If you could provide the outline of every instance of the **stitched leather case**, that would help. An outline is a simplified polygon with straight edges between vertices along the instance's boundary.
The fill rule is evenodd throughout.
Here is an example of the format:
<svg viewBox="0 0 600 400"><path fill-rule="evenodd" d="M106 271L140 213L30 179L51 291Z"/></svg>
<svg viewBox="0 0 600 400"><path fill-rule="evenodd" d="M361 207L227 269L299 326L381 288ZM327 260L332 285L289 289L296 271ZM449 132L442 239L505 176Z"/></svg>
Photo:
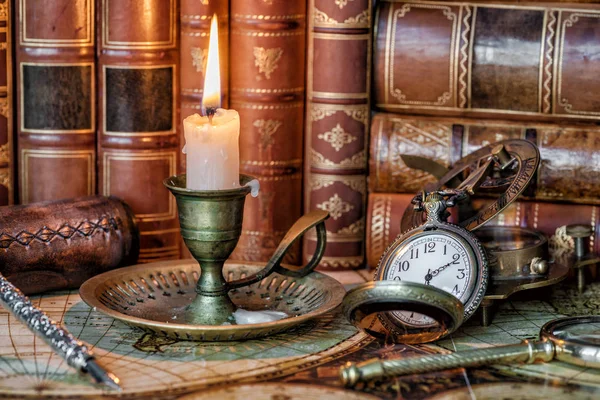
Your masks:
<svg viewBox="0 0 600 400"><path fill-rule="evenodd" d="M423 156L448 166L484 145L506 139L529 139L538 146L542 160L536 176L525 193L527 198L591 204L600 204L600 164L593 162L600 147L600 128L594 125L552 124L474 119L432 118L379 113L373 118L371 134L369 186L371 191L380 192L416 193L427 183L437 181L434 177L423 171L408 168L401 159L402 154Z"/></svg>
<svg viewBox="0 0 600 400"><path fill-rule="evenodd" d="M568 239L564 230L564 226L572 224L583 224L590 225L593 229L594 234L590 239L590 251L600 252L600 215L598 206L592 205L570 205L525 201L520 201L511 205L492 221L490 221L490 225L497 225L526 227L542 231L549 237L551 246L564 246ZM367 215L367 265L372 268L376 268L381 256L387 247L400 233L400 221L406 207L411 206L412 194L371 193L369 197L369 203ZM473 205L477 208L481 207L487 200L475 199Z"/></svg>
<svg viewBox="0 0 600 400"><path fill-rule="evenodd" d="M230 106L239 112L241 121L240 148L240 164L242 172L254 176L260 181L261 189L257 198L247 198L245 206L243 231L237 247L232 257L241 260L267 261L287 231L302 214L302 153L305 77L306 1L272 0L231 0L230 56L231 62L230 90L231 94ZM301 260L299 245L286 254L286 263L299 264Z"/></svg>
<svg viewBox="0 0 600 400"><path fill-rule="evenodd" d="M364 232L366 197L366 177L369 116L371 32L371 0L344 1L310 0L308 53L306 130L305 137L305 210L322 209L330 212L331 217L326 223L328 238L327 250L319 266L324 269L353 269L364 265ZM316 238L313 232L305 235L303 255L305 260L311 257L316 246Z"/></svg>
<svg viewBox="0 0 600 400"><path fill-rule="evenodd" d="M16 206L0 207L0 272L14 284L27 294L71 288L76 288L88 278L108 270L134 264L137 260L139 249L139 238L133 214L125 202L113 197L91 196L81 198Z"/></svg>
<svg viewBox="0 0 600 400"><path fill-rule="evenodd" d="M94 55L95 37L94 4L92 0L80 1L57 0L52 2L24 0L16 0L16 62L17 114L16 123L18 138L19 202L24 203L89 195L96 193L96 156L95 143L96 119L95 88L96 84Z"/></svg>
<svg viewBox="0 0 600 400"><path fill-rule="evenodd" d="M378 4L374 58L374 103L379 109L398 113L437 114L448 116L475 116L546 120L598 120L600 116L600 83L597 78L600 61L591 55L600 37L600 6L596 4L580 4L566 5L558 3L434 2L422 1L406 2L383 0Z"/></svg>
<svg viewBox="0 0 600 400"><path fill-rule="evenodd" d="M177 130L179 118L177 105L179 90L178 16L179 12L177 0L151 0L142 2L131 0L97 0L98 22L98 161L99 192L104 195L114 195L125 200L129 204L139 220L141 244L140 261L145 262L179 258L180 242L175 200L162 183L164 179L177 173L178 159L180 151Z"/></svg>

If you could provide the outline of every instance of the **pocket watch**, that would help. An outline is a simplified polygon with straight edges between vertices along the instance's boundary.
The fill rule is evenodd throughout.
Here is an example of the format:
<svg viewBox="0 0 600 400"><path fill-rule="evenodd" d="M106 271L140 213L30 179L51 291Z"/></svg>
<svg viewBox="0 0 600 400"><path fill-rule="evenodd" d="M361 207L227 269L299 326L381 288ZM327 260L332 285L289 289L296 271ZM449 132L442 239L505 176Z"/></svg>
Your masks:
<svg viewBox="0 0 600 400"><path fill-rule="evenodd" d="M447 222L447 208L467 197L467 191L452 189L417 194L414 201L416 210L426 212L426 221L422 225L407 231L397 237L384 253L375 274L375 280L382 280L417 283L438 288L458 298L464 306L464 320L468 319L480 305L486 290L488 281L488 262L482 245L473 234L463 227ZM416 311L412 308L410 312L400 309L378 314L382 324L396 334L401 330L400 334L404 334L409 330L417 331L435 327L438 321Z"/></svg>

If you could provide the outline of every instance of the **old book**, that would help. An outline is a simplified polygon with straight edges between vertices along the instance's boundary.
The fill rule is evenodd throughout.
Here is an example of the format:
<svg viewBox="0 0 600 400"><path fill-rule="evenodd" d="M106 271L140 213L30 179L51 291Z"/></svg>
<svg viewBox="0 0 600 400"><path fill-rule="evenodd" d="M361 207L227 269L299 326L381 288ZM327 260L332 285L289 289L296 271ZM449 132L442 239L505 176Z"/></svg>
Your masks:
<svg viewBox="0 0 600 400"><path fill-rule="evenodd" d="M94 53L95 43L95 32L94 4L92 0L69 1L61 0L51 2L24 0L17 0L15 21L16 43L15 47L17 111L18 158L19 200L24 203L89 195L96 193L96 156L95 143L96 121L95 89L96 85Z"/></svg>
<svg viewBox="0 0 600 400"><path fill-rule="evenodd" d="M398 113L437 114L449 116L475 116L547 120L600 120L600 82L597 78L600 60L589 53L600 37L600 5L592 4L464 2L443 2L382 0L378 5L374 57L374 103L379 109Z"/></svg>
<svg viewBox="0 0 600 400"><path fill-rule="evenodd" d="M305 80L305 33L306 1L270 0L231 0L230 59L236 61L231 63L230 88L230 106L239 112L241 123L240 146L240 168L243 173L255 176L260 182L261 188L258 198L247 198L246 203L242 236L232 257L237 259L263 261L268 260L286 232L301 215L302 187L302 152ZM290 252L286 262L296 264L300 262L300 249L296 249Z"/></svg>
<svg viewBox="0 0 600 400"><path fill-rule="evenodd" d="M150 0L143 2L131 0L97 0L98 24L98 113L100 120L98 127L98 168L99 192L104 195L112 195L122 198L131 206L138 219L141 245L140 262L179 258L180 242L175 200L162 184L162 180L177 173L179 146L177 133L178 115L177 105L178 97L179 61L177 33L178 10L176 0Z"/></svg>
<svg viewBox="0 0 600 400"><path fill-rule="evenodd" d="M109 270L135 264L138 256L139 248L139 237L134 216L129 207L122 200L112 197L91 196L73 199L43 202L0 208L0 272L9 280L27 294L74 288L78 288L83 282L91 277Z"/></svg>
<svg viewBox="0 0 600 400"><path fill-rule="evenodd" d="M594 125L554 124L489 120L407 116L379 113L373 118L371 134L369 187L371 191L382 192L414 193L422 189L424 185L437 179L427 173L407 167L401 158L402 154L423 156L448 166L482 146L504 139L529 139L538 146L542 160L536 176L527 192L528 196L540 200L565 201L590 204L600 204L600 163L597 159L600 148L600 128Z"/></svg>
<svg viewBox="0 0 600 400"><path fill-rule="evenodd" d="M364 264L364 233L366 194L366 180L371 62L371 0L340 1L310 0L307 81L307 101L305 147L305 186L304 198L305 210L322 209L330 212L331 217L326 223L328 234L328 245L320 267L330 269L357 268ZM310 232L304 242L303 259L309 259L316 247L316 238Z"/></svg>
<svg viewBox="0 0 600 400"><path fill-rule="evenodd" d="M2 0L0 3L0 206L9 205L13 204L14 200L14 172L13 129L13 114L12 59L12 8L10 0Z"/></svg>
<svg viewBox="0 0 600 400"><path fill-rule="evenodd" d="M217 15L219 22L219 54L221 81L222 106L227 109L228 103L228 75L229 11L229 0L180 0L180 66L181 70L180 77L180 112L181 120L195 113L201 114L201 104L205 75L206 62L208 51L210 24L213 15ZM180 158L181 171L185 171L185 156L183 153ZM184 143L183 130L180 126L180 143Z"/></svg>
<svg viewBox="0 0 600 400"><path fill-rule="evenodd" d="M525 227L541 231L549 237L550 246L558 247L565 246L569 239L566 235L564 227L571 224L584 224L592 226L594 234L590 241L590 251L600 252L600 220L599 207L595 205L568 205L552 203L525 201L519 201L511 205L493 220L489 222L490 225L513 226ZM366 235L367 251L367 265L375 269L381 256L386 249L400 233L400 222L405 209L411 205L413 194L371 193L369 197L367 216L367 231ZM474 200L474 207L478 208L490 200Z"/></svg>

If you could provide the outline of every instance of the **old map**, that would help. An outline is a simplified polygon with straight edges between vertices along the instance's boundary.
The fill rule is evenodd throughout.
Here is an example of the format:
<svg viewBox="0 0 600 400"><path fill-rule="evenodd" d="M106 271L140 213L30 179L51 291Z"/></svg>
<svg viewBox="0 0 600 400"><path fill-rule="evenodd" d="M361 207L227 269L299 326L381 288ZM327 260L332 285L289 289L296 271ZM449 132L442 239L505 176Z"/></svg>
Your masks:
<svg viewBox="0 0 600 400"><path fill-rule="evenodd" d="M268 339L239 342L204 343L173 340L151 336L105 316L91 309L82 301L76 291L49 294L31 299L51 317L60 322L75 336L88 343L104 365L122 380L123 395L135 395L167 393L171 394L211 386L267 379L292 373L310 366L316 366L360 348L371 341L369 337L359 332L340 315L330 315L305 325L294 331ZM53 354L45 343L35 337L5 310L0 309L0 396L66 396L73 397L102 395L102 390L71 369L58 357ZM349 279L364 280L357 273Z"/></svg>
<svg viewBox="0 0 600 400"><path fill-rule="evenodd" d="M560 317L569 316L600 314L600 283L595 283L588 286L585 292L580 295L574 286L564 285L558 286L549 292L545 292L540 297L547 295L548 301L523 299L503 302L500 306L490 326L482 327L476 318L471 319L450 338L439 342L433 349L441 348L445 350L458 351L470 349L509 344L516 344L526 339L538 339L540 328L547 322ZM545 380L596 386L600 388L600 370L575 366L557 361L551 363L503 367L497 367L514 375L534 376Z"/></svg>
<svg viewBox="0 0 600 400"><path fill-rule="evenodd" d="M517 343L524 339L534 339L545 322L564 315L600 314L600 283L589 285L584 295L578 296L574 289L564 286L535 295L548 300L515 299L501 304L490 327L481 327L477 318L471 320L449 339L432 345L416 347L379 343L358 332L339 315L329 315L291 332L266 339L241 342L203 343L180 341L155 337L115 321L91 309L80 300L77 292L62 292L35 297L34 301L55 319L61 321L72 333L88 343L106 366L121 378L125 397L143 397L150 393L171 398L195 391L199 395L185 398L206 398L203 393L237 393L237 385L248 384L259 392L263 386L254 383L270 380L280 382L274 387L283 388L285 397L264 388L265 398L280 399L301 397L310 392L306 385L314 385L314 390L344 397L344 391L333 391L325 388L339 385L337 374L340 365L347 361L359 361L374 357L389 358L416 356L420 353L435 351L462 350L487 346ZM536 393L549 395L558 391L587 398L600 393L600 373L559 362L547 364L482 368L463 372L459 370L405 377L365 390L380 397L421 398L451 390L460 398L489 398L481 393L501 393L510 388L535 388ZM42 342L35 338L13 318L0 310L0 397L92 397L102 394L102 390L69 368ZM349 286L369 279L370 273L362 271L330 274ZM248 393L245 386L239 393Z"/></svg>

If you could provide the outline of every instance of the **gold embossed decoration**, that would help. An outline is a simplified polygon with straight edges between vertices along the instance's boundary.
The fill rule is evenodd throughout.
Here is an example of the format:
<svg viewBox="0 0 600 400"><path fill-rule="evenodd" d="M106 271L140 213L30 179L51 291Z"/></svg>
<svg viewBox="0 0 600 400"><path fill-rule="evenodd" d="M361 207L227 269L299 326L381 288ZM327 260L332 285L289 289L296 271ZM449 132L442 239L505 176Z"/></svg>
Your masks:
<svg viewBox="0 0 600 400"><path fill-rule="evenodd" d="M11 187L10 170L8 169L3 169L1 170L0 171L0 185L10 189Z"/></svg>
<svg viewBox="0 0 600 400"><path fill-rule="evenodd" d="M1 98L0 101L0 115L6 118L9 118L9 114L10 112L7 98Z"/></svg>
<svg viewBox="0 0 600 400"><path fill-rule="evenodd" d="M0 164L9 164L10 162L9 144L7 143L5 144L0 146Z"/></svg>
<svg viewBox="0 0 600 400"><path fill-rule="evenodd" d="M344 145L351 143L356 140L358 140L356 136L351 135L344 130L339 123L332 130L318 135L318 138L323 140L328 143L338 152L339 152Z"/></svg>
<svg viewBox="0 0 600 400"><path fill-rule="evenodd" d="M347 202L343 201L341 197L337 193L332 197L330 197L328 201L316 205L317 208L329 212L331 217L335 220L339 218L344 214L354 209L354 206Z"/></svg>
<svg viewBox="0 0 600 400"><path fill-rule="evenodd" d="M335 4L341 9L342 9L347 5L349 1L351 2L355 0L335 0Z"/></svg>
<svg viewBox="0 0 600 400"><path fill-rule="evenodd" d="M8 1L5 2L1 2L0 5L0 20L8 21Z"/></svg>
<svg viewBox="0 0 600 400"><path fill-rule="evenodd" d="M208 53L208 49L203 49L196 47L191 47L192 64L194 68L195 66L196 72L205 73L205 72Z"/></svg>
<svg viewBox="0 0 600 400"><path fill-rule="evenodd" d="M254 47L253 53L255 57L255 65L259 70L259 74L264 72L266 79L270 79L273 72L278 66L277 64L281 58L283 54L283 48L271 48L267 49L263 47ZM258 76L257 79L261 79Z"/></svg>
<svg viewBox="0 0 600 400"><path fill-rule="evenodd" d="M274 140L273 136L277 130L281 127L283 121L270 119L268 120L261 119L253 122L253 126L257 128L259 133L261 149L265 150L274 144Z"/></svg>

